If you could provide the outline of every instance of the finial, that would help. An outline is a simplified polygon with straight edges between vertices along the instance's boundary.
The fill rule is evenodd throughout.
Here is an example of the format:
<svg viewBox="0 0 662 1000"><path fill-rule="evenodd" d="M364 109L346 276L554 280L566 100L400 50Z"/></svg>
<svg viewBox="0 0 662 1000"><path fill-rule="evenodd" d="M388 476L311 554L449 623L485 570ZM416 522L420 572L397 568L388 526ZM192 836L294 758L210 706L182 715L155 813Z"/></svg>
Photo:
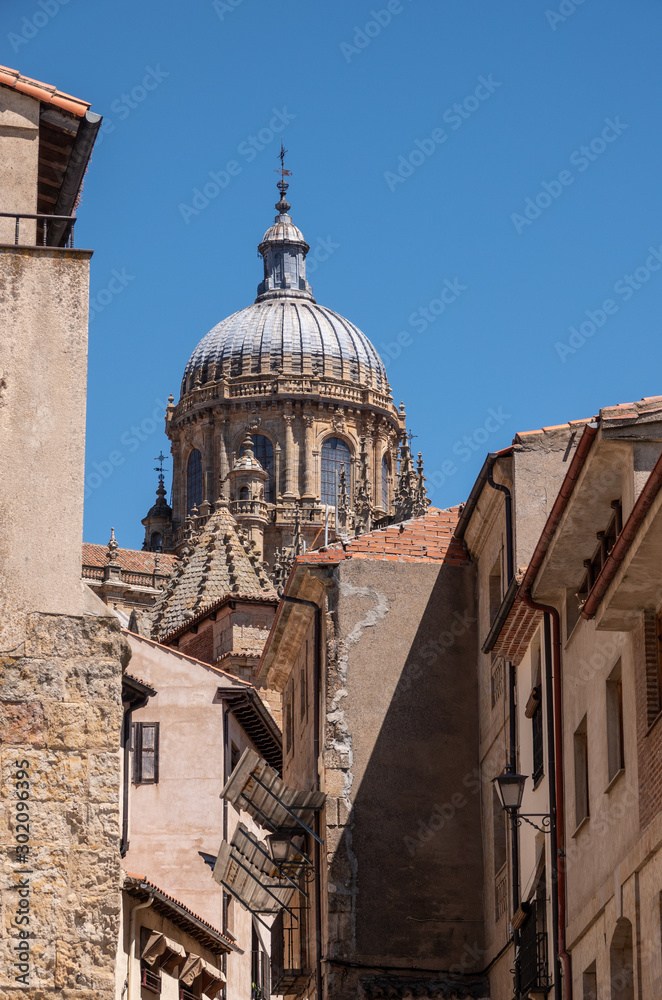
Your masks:
<svg viewBox="0 0 662 1000"><path fill-rule="evenodd" d="M280 180L276 183L281 195L280 199L275 206L280 214L287 214L292 206L287 202L285 195L289 185L285 180L285 176L291 176L291 172L284 167L284 161L287 150L284 149L283 143L281 137L281 147L278 155L282 166L274 171L281 175Z"/></svg>
<svg viewBox="0 0 662 1000"><path fill-rule="evenodd" d="M245 455L251 459L255 458L253 450L254 445L250 433L247 433L245 438L242 444L242 449Z"/></svg>
<svg viewBox="0 0 662 1000"><path fill-rule="evenodd" d="M107 546L106 561L108 565L113 566L118 565L117 558L117 553L119 546L115 538L114 527L111 527L111 535Z"/></svg>
<svg viewBox="0 0 662 1000"><path fill-rule="evenodd" d="M172 391L169 395L168 400L168 405L171 407L174 402L174 397L172 393Z"/></svg>

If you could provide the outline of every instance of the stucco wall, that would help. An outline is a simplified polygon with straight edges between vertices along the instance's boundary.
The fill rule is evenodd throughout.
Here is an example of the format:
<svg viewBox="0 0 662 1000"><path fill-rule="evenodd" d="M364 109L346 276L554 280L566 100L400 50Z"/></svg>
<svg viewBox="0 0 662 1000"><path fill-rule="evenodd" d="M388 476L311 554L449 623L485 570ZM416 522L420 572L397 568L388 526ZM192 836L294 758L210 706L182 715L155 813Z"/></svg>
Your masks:
<svg viewBox="0 0 662 1000"><path fill-rule="evenodd" d="M326 683L325 783L349 817L347 824L327 833L327 851L332 852L328 875L329 991L332 996L352 995L352 976L333 966L333 959L385 967L476 972L483 967L481 822L477 774L478 757L475 618L472 568L357 559L340 562L337 574L337 659L329 662Z"/></svg>
<svg viewBox="0 0 662 1000"><path fill-rule="evenodd" d="M37 210L37 190L39 143L39 123L40 101L0 85L0 211L35 214ZM0 243L14 244L15 239L14 219L0 219ZM19 242L25 244L34 241L35 223L24 221L20 223Z"/></svg>
<svg viewBox="0 0 662 1000"><path fill-rule="evenodd" d="M22 640L25 615L31 611L76 615L85 611L86 592L80 581L80 556L82 541L87 337L90 251L3 247L0 252L0 462L3 472L0 482L0 649L12 649Z"/></svg>

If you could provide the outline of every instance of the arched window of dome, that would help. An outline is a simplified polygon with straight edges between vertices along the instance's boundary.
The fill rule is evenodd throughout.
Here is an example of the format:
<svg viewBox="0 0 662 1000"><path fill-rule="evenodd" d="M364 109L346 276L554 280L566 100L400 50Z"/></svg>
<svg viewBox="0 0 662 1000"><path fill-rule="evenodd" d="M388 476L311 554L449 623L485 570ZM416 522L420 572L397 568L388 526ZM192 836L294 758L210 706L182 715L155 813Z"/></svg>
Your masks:
<svg viewBox="0 0 662 1000"><path fill-rule="evenodd" d="M382 459L381 471L382 485L382 507L384 510L388 510L389 495L388 494L388 482L390 471L390 466L387 454L385 453Z"/></svg>
<svg viewBox="0 0 662 1000"><path fill-rule="evenodd" d="M194 449L189 456L187 467L187 511L189 514L194 506L199 507L202 501L202 457L200 451Z"/></svg>
<svg viewBox="0 0 662 1000"><path fill-rule="evenodd" d="M162 550L162 535L158 532L153 532L150 539L150 547L152 551L159 552Z"/></svg>
<svg viewBox="0 0 662 1000"><path fill-rule="evenodd" d="M248 501L250 498L250 492L248 486L241 486L240 491L239 499L242 501Z"/></svg>
<svg viewBox="0 0 662 1000"><path fill-rule="evenodd" d="M321 451L321 503L335 506L337 498L337 488L341 468L344 464L345 473L347 478L347 488L350 499L352 494L351 473L351 452L349 446L340 438L333 437L328 439L323 443Z"/></svg>
<svg viewBox="0 0 662 1000"><path fill-rule="evenodd" d="M268 474L269 478L265 483L264 490L264 498L267 503L274 503L274 452L272 442L268 437L258 434L252 434L254 455L262 467Z"/></svg>

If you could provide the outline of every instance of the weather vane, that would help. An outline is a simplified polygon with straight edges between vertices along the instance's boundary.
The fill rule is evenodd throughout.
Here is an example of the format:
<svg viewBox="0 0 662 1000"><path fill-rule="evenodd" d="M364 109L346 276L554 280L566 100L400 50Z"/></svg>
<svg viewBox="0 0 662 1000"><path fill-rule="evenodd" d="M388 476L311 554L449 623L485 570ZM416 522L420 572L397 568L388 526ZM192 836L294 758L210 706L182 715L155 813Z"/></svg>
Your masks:
<svg viewBox="0 0 662 1000"><path fill-rule="evenodd" d="M164 478L164 474L163 463L166 459L166 458L161 449L159 456L156 456L154 460L159 462L159 466L155 467L154 470L158 472L160 481L163 482Z"/></svg>
<svg viewBox="0 0 662 1000"><path fill-rule="evenodd" d="M278 156L281 162L281 167L273 171L281 174L281 183L284 183L285 176L291 176L292 172L284 167L284 162L285 156L288 151L284 149L282 138L281 139L281 147Z"/></svg>

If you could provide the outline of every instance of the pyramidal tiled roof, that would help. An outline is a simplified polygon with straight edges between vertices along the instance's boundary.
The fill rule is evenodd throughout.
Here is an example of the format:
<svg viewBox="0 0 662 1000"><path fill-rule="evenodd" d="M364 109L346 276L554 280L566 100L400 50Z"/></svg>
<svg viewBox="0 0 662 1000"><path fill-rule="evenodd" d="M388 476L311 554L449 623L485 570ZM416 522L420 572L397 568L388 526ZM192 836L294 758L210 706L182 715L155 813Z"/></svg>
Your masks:
<svg viewBox="0 0 662 1000"><path fill-rule="evenodd" d="M184 553L166 588L154 608L152 633L155 640L164 638L227 595L276 597L273 586L264 569L259 557L231 514L226 501L220 500L206 523L189 545L188 553Z"/></svg>

